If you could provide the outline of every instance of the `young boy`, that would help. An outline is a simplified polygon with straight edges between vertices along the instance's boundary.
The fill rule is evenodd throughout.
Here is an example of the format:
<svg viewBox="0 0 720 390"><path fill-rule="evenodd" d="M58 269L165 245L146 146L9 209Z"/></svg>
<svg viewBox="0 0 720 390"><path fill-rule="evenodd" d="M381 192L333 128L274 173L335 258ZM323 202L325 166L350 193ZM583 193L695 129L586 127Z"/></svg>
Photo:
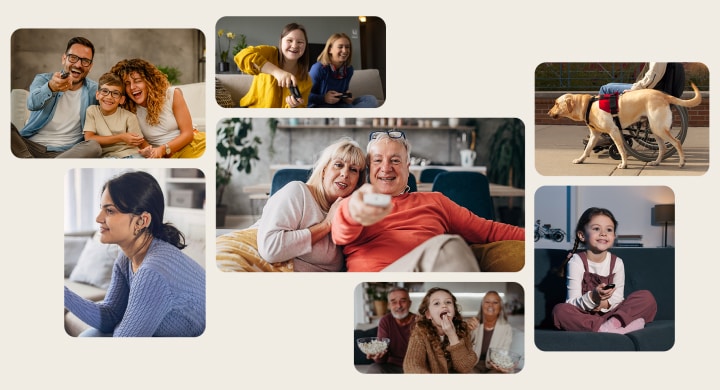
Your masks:
<svg viewBox="0 0 720 390"><path fill-rule="evenodd" d="M105 73L99 78L96 96L99 104L87 107L84 130L84 140L95 140L102 146L102 158L143 158L139 151L139 146L143 145L144 141L136 115L118 106L125 101L124 84L118 76L112 73Z"/></svg>

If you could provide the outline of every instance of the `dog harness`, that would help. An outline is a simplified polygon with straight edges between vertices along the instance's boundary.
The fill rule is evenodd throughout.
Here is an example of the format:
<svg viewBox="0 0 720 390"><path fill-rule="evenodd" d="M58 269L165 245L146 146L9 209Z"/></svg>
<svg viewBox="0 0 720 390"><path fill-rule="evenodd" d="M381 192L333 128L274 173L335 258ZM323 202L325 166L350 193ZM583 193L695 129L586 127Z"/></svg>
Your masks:
<svg viewBox="0 0 720 390"><path fill-rule="evenodd" d="M589 116L592 105L595 101L599 101L599 108L604 111L609 113L613 116L613 120L618 129L622 130L622 126L620 124L618 115L619 109L619 96L618 92L613 94L605 94L597 96L593 96L588 104L585 117L585 121L588 126L593 127L590 123Z"/></svg>

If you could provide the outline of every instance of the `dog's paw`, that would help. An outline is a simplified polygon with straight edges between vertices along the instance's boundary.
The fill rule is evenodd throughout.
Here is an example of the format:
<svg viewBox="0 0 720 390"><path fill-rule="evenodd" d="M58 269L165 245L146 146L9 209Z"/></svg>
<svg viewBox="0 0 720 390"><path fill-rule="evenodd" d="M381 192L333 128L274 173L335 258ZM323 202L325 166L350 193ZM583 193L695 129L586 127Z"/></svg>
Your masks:
<svg viewBox="0 0 720 390"><path fill-rule="evenodd" d="M658 166L659 164L659 162L657 161L651 161L650 163L649 161L647 165L650 166Z"/></svg>
<svg viewBox="0 0 720 390"><path fill-rule="evenodd" d="M622 162L618 164L617 168L619 169L623 169L627 168L627 164L624 162Z"/></svg>
<svg viewBox="0 0 720 390"><path fill-rule="evenodd" d="M584 158L580 158L572 160L572 163L575 164L582 164L584 160Z"/></svg>
<svg viewBox="0 0 720 390"><path fill-rule="evenodd" d="M684 160L680 160L678 167L679 165L679 168L683 168L685 165L685 160L683 159Z"/></svg>

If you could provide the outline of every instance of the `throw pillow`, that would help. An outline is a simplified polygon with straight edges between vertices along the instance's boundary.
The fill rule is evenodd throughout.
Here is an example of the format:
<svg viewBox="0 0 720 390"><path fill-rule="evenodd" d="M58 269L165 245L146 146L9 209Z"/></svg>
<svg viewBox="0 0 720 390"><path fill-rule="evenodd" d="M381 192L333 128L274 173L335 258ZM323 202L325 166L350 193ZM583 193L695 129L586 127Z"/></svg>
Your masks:
<svg viewBox="0 0 720 390"><path fill-rule="evenodd" d="M88 284L105 289L109 287L113 265L116 257L119 253L118 245L110 245L101 243L96 233L93 238L89 238L81 254L75 267L69 277L71 281L79 282Z"/></svg>
<svg viewBox="0 0 720 390"><path fill-rule="evenodd" d="M224 108L233 108L235 105L233 101L232 97L230 93L222 84L216 77L215 79L215 94L216 100L219 105Z"/></svg>
<svg viewBox="0 0 720 390"><path fill-rule="evenodd" d="M507 241L499 241L486 244L474 244L470 247L478 260L480 268L482 272L518 272L525 266L525 242L517 240L509 240Z"/></svg>
<svg viewBox="0 0 720 390"><path fill-rule="evenodd" d="M68 278L76 265L85 246L89 238L86 236L65 236L64 243L64 277Z"/></svg>

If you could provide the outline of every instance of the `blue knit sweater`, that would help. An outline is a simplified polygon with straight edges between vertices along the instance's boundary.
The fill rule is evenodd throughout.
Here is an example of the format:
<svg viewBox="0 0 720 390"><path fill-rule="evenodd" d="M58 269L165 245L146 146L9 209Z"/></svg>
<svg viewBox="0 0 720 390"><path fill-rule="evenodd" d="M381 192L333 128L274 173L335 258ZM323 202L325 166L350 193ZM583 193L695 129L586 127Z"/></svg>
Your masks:
<svg viewBox="0 0 720 390"><path fill-rule="evenodd" d="M65 287L65 307L83 321L104 333L112 333L114 337L192 337L201 335L205 329L206 311L206 297L205 270L197 263L171 244L154 238L138 272L132 273L130 259L121 253L115 261L110 284L104 302L94 302L84 299Z"/></svg>

